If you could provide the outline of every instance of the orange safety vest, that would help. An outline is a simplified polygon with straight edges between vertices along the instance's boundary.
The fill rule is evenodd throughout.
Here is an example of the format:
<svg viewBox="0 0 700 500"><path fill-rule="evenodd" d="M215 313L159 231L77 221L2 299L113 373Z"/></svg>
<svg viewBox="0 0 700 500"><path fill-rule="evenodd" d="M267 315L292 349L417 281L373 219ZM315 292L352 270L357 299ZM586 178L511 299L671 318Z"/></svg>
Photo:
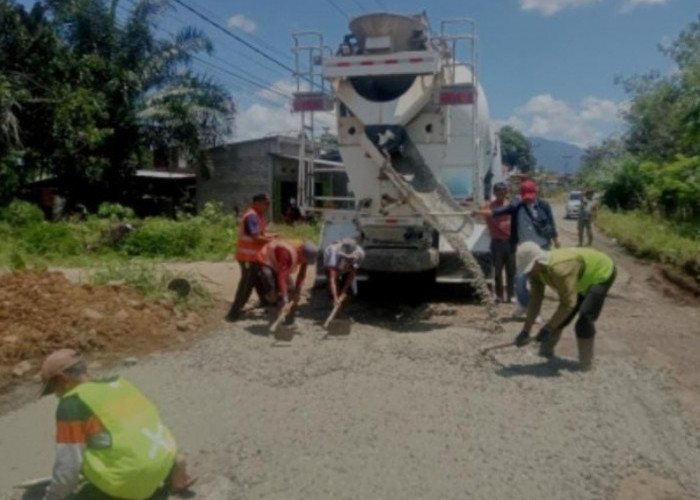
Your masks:
<svg viewBox="0 0 700 500"><path fill-rule="evenodd" d="M240 262L256 262L258 253L266 243L262 242L258 242L253 239L254 238L246 233L245 220L249 215L257 216L261 233L263 236L265 233L265 222L263 217L261 216L250 207L243 215L240 222L238 234L236 254L235 255L236 260Z"/></svg>
<svg viewBox="0 0 700 500"><path fill-rule="evenodd" d="M275 255L275 250L280 247L284 248L291 254L292 262L290 268L290 274L293 274L299 266L300 262L299 255L301 247L301 243L281 241L282 240L275 240L266 244L258 253L258 262L271 268L277 273L279 269L277 259Z"/></svg>

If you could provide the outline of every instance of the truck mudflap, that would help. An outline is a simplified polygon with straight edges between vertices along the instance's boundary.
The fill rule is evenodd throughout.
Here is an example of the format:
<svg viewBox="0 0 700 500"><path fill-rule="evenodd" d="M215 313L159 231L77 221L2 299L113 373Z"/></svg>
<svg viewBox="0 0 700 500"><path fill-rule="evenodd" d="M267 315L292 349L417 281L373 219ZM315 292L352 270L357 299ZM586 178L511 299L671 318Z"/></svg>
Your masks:
<svg viewBox="0 0 700 500"><path fill-rule="evenodd" d="M421 250L417 249L401 248L371 248L365 248L365 257L362 263L362 270L370 272L403 273L416 273L434 270L438 266L439 260L439 253L437 249L433 248L429 248Z"/></svg>

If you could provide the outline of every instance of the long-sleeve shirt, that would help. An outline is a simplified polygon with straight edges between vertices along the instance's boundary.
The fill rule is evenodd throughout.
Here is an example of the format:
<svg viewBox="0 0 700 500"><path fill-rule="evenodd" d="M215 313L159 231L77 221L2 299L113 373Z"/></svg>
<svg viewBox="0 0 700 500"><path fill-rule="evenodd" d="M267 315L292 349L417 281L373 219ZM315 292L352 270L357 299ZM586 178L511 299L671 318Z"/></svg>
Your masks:
<svg viewBox="0 0 700 500"><path fill-rule="evenodd" d="M75 489L79 481L86 447L97 448L108 448L111 444L111 436L99 420L77 395L71 395L60 399L56 414L56 452L51 483L47 489L44 500L62 500L69 496Z"/></svg>
<svg viewBox="0 0 700 500"><path fill-rule="evenodd" d="M492 209L492 216L498 216L506 214L511 215L510 242L513 249L517 248L518 244L528 241L527 235L521 234L522 218L530 218L526 212L525 204L522 199L514 199L509 204L496 208ZM556 239L558 235L554 218L550 205L544 200L537 198L531 206L531 211L538 221L547 222L553 230L552 238ZM544 246L540 242L536 242L544 248L550 247L549 242Z"/></svg>
<svg viewBox="0 0 700 500"><path fill-rule="evenodd" d="M554 314L545 326L552 331L558 330L575 309L578 301L577 283L584 266L583 261L572 259L549 266L536 277L531 277L529 281L531 286L530 299L525 325L532 325L540 311L546 286L550 286L559 295L559 304Z"/></svg>

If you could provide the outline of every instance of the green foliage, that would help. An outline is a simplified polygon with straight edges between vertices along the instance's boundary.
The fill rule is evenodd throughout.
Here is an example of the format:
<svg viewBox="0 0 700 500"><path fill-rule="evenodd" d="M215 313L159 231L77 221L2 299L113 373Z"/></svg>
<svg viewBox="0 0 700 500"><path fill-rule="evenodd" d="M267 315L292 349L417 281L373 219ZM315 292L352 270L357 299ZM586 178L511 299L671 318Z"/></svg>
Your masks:
<svg viewBox="0 0 700 500"><path fill-rule="evenodd" d="M511 169L516 167L523 172L529 172L534 171L536 165L536 161L532 152L532 147L530 143L524 135L512 127L508 126L503 126L498 133L501 144L501 151L503 164L508 165Z"/></svg>
<svg viewBox="0 0 700 500"><path fill-rule="evenodd" d="M26 264L23 258L20 253L14 250L10 253L9 260L9 266L12 271L24 269L26 268Z"/></svg>
<svg viewBox="0 0 700 500"><path fill-rule="evenodd" d="M187 257L198 245L202 238L202 228L198 221L194 219L181 222L159 218L149 218L132 234L126 239L125 250L129 255L137 255L149 257Z"/></svg>
<svg viewBox="0 0 700 500"><path fill-rule="evenodd" d="M621 167L614 175L611 181L608 185L603 195L603 203L614 210L631 210L641 207L645 201L645 183L641 177L639 165L634 161L629 161L624 163Z"/></svg>
<svg viewBox="0 0 700 500"><path fill-rule="evenodd" d="M128 197L130 176L139 165L145 165L153 149L178 149L194 168L206 169L210 162L205 150L229 135L235 107L227 90L209 78L195 73L188 68L194 54L212 51L212 44L202 31L187 27L168 38L158 38L155 33L157 17L173 7L170 2L162 0L134 0L129 4L130 12L116 17L117 0L48 0L38 3L29 11L14 0L0 1L0 203L7 202L29 181L40 175L53 175L71 205L81 203L93 209L103 200L122 200Z"/></svg>
<svg viewBox="0 0 700 500"><path fill-rule="evenodd" d="M635 255L669 264L682 270L700 282L700 228L696 222L696 237L689 237L680 235L676 227L666 219L639 211L624 213L615 213L605 210L600 210L597 219L597 224L606 234L617 239L620 244Z"/></svg>
<svg viewBox="0 0 700 500"><path fill-rule="evenodd" d="M28 253L38 255L61 255L68 256L77 255L83 252L84 248L82 242L71 229L69 224L61 222L52 223L48 222L42 222L28 226L21 231L21 235L24 248Z"/></svg>
<svg viewBox="0 0 700 500"><path fill-rule="evenodd" d="M99 205L97 213L98 217L106 219L120 220L129 219L133 219L135 216L134 210L130 207L126 207L118 203L112 203L106 202Z"/></svg>
<svg viewBox="0 0 700 500"><path fill-rule="evenodd" d="M646 186L646 197L653 208L658 210L666 217L681 221L700 221L700 156L689 158L678 156L675 161L659 164L652 162L645 162L639 167Z"/></svg>
<svg viewBox="0 0 700 500"><path fill-rule="evenodd" d="M6 221L13 226L22 227L41 223L45 219L44 214L35 204L20 200L13 200L9 205L3 209L0 209L0 220Z"/></svg>

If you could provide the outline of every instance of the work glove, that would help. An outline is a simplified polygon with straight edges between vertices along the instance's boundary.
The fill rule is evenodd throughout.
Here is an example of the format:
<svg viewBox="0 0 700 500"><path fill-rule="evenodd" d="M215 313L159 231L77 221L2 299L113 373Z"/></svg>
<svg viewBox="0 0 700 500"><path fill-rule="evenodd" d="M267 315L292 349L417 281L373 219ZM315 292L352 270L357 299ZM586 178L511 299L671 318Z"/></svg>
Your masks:
<svg viewBox="0 0 700 500"><path fill-rule="evenodd" d="M528 344L530 340L530 336L528 331L524 330L522 330L515 339L514 342L517 347L521 347L526 345Z"/></svg>
<svg viewBox="0 0 700 500"><path fill-rule="evenodd" d="M552 340L552 335L553 335L551 330L546 326L542 327L535 338L536 341L542 343L546 343Z"/></svg>

